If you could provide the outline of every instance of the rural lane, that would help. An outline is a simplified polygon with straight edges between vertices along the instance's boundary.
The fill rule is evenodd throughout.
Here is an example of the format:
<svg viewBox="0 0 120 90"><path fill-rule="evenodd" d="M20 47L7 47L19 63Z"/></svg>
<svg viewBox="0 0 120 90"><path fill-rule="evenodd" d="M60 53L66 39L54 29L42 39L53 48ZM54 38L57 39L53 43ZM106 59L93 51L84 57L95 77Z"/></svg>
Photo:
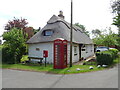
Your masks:
<svg viewBox="0 0 120 90"><path fill-rule="evenodd" d="M116 67L100 71L84 73L74 74L67 75L63 75L51 74L38 72L22 71L6 69L2 69L2 88L118 88L118 66L114 66Z"/></svg>

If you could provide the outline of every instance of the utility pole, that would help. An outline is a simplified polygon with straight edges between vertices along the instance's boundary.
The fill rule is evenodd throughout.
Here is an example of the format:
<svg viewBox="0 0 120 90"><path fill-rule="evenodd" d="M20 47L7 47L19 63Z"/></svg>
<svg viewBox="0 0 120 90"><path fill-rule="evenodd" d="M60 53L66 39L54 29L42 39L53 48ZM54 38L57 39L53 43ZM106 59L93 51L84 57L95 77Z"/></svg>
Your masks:
<svg viewBox="0 0 120 90"><path fill-rule="evenodd" d="M72 27L73 19L72 21L73 13L72 15L73 11L73 4L72 0L71 1L71 24L70 37L70 67L72 67L72 38L73 34L72 36L73 32Z"/></svg>

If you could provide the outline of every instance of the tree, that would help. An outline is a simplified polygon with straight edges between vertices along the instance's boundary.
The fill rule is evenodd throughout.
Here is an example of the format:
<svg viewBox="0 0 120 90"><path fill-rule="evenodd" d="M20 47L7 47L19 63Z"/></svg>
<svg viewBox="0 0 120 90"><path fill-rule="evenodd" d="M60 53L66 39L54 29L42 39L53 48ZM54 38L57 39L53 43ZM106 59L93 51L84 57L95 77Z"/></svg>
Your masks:
<svg viewBox="0 0 120 90"><path fill-rule="evenodd" d="M11 30L12 28L16 28L20 30L25 28L28 23L26 20L28 19L22 19L24 18L18 19L14 17L14 19L13 20L9 20L7 24L5 26L5 30Z"/></svg>
<svg viewBox="0 0 120 90"><path fill-rule="evenodd" d="M3 45L3 63L13 63L11 64L16 63L20 63L20 58L21 60L22 55L26 53L26 46L25 41L27 40L24 39L23 32L22 30L18 30L17 28L15 28L11 29L9 32L5 32L3 35L3 40L5 40L4 44Z"/></svg>
<svg viewBox="0 0 120 90"><path fill-rule="evenodd" d="M113 25L117 26L118 28L118 39L117 37L118 48L120 51L120 0L117 0L113 2L111 6L113 11L113 14L114 12L116 16L113 18Z"/></svg>
<svg viewBox="0 0 120 90"><path fill-rule="evenodd" d="M97 45L103 45L108 47L113 46L117 46L118 45L117 40L118 37L116 33L115 35L110 28L109 30L109 33L107 34L103 34L99 33L101 34L97 37L93 39L93 42Z"/></svg>
<svg viewBox="0 0 120 90"><path fill-rule="evenodd" d="M27 19L22 18L18 19L14 17L14 19L13 20L9 20L5 27L5 30L9 31L13 29L13 28L17 28L17 30L23 30L24 39L25 37L27 40L31 38L34 34L34 28L33 27L29 27L27 26L28 22L26 21Z"/></svg>
<svg viewBox="0 0 120 90"><path fill-rule="evenodd" d="M34 34L35 34L41 30L41 27L37 28L39 29L34 29Z"/></svg>
<svg viewBox="0 0 120 90"><path fill-rule="evenodd" d="M113 25L116 25L118 28L118 35L120 38L120 15L117 15L117 16L113 18Z"/></svg>
<svg viewBox="0 0 120 90"><path fill-rule="evenodd" d="M117 36L116 34L109 34L104 36L102 44L105 46L109 47L112 46L116 46L117 44L117 40L116 42Z"/></svg>
<svg viewBox="0 0 120 90"><path fill-rule="evenodd" d="M116 0L118 1L114 1L111 6L113 11L113 13L117 14L116 15L113 19L113 25L116 25L118 28L118 35L120 38L120 0Z"/></svg>
<svg viewBox="0 0 120 90"><path fill-rule="evenodd" d="M115 0L117 1L113 1L111 6L113 11L113 13L115 13L120 14L120 0Z"/></svg>
<svg viewBox="0 0 120 90"><path fill-rule="evenodd" d="M84 31L86 31L85 26L78 23L75 23L75 25L82 29L82 31L86 32Z"/></svg>
<svg viewBox="0 0 120 90"><path fill-rule="evenodd" d="M96 30L92 30L92 34L97 37L101 35L102 32L98 29L94 29Z"/></svg>
<svg viewBox="0 0 120 90"><path fill-rule="evenodd" d="M81 28L82 31L88 36L89 36L89 31L86 30L85 26L78 23L75 23L74 25L80 28Z"/></svg>

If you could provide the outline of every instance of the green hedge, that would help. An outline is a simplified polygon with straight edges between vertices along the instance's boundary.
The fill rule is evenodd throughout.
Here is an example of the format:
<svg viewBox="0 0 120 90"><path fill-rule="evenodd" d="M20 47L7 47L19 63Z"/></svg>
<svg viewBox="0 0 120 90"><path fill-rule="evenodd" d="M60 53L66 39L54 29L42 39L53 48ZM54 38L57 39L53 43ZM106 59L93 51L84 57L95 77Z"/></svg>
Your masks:
<svg viewBox="0 0 120 90"><path fill-rule="evenodd" d="M2 50L2 63L14 64L15 63L14 59L13 55L14 57L14 55L13 51L12 53L9 47L3 47Z"/></svg>
<svg viewBox="0 0 120 90"><path fill-rule="evenodd" d="M111 52L114 60L116 57L117 59L118 55L119 50L115 49L110 49L109 52Z"/></svg>
<svg viewBox="0 0 120 90"><path fill-rule="evenodd" d="M97 52L96 55L97 64L104 65L102 64L107 65L108 65L112 64L114 59L118 57L118 50L116 49L109 49L111 50L101 52Z"/></svg>
<svg viewBox="0 0 120 90"><path fill-rule="evenodd" d="M22 57L22 56L25 52L25 49L27 48L23 47L22 47L19 49L14 50L7 46L3 45L2 50L2 63L11 64L19 63L22 61L20 61Z"/></svg>

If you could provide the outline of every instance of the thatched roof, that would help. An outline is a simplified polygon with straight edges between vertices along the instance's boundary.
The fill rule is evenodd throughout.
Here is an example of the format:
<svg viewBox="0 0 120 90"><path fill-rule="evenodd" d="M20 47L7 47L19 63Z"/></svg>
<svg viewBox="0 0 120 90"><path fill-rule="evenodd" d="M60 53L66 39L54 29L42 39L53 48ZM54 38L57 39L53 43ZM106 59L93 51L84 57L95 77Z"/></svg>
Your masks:
<svg viewBox="0 0 120 90"><path fill-rule="evenodd" d="M62 38L67 40L70 41L70 24L63 19L57 16L53 15L44 27L37 33L27 41L28 44L39 43L44 42L48 42L53 41L57 38ZM74 43L85 44L91 44L93 43L91 39L83 32L82 31L79 27L75 26L73 26L73 41ZM53 30L54 34L53 32L52 36L44 36L43 33L45 30Z"/></svg>

